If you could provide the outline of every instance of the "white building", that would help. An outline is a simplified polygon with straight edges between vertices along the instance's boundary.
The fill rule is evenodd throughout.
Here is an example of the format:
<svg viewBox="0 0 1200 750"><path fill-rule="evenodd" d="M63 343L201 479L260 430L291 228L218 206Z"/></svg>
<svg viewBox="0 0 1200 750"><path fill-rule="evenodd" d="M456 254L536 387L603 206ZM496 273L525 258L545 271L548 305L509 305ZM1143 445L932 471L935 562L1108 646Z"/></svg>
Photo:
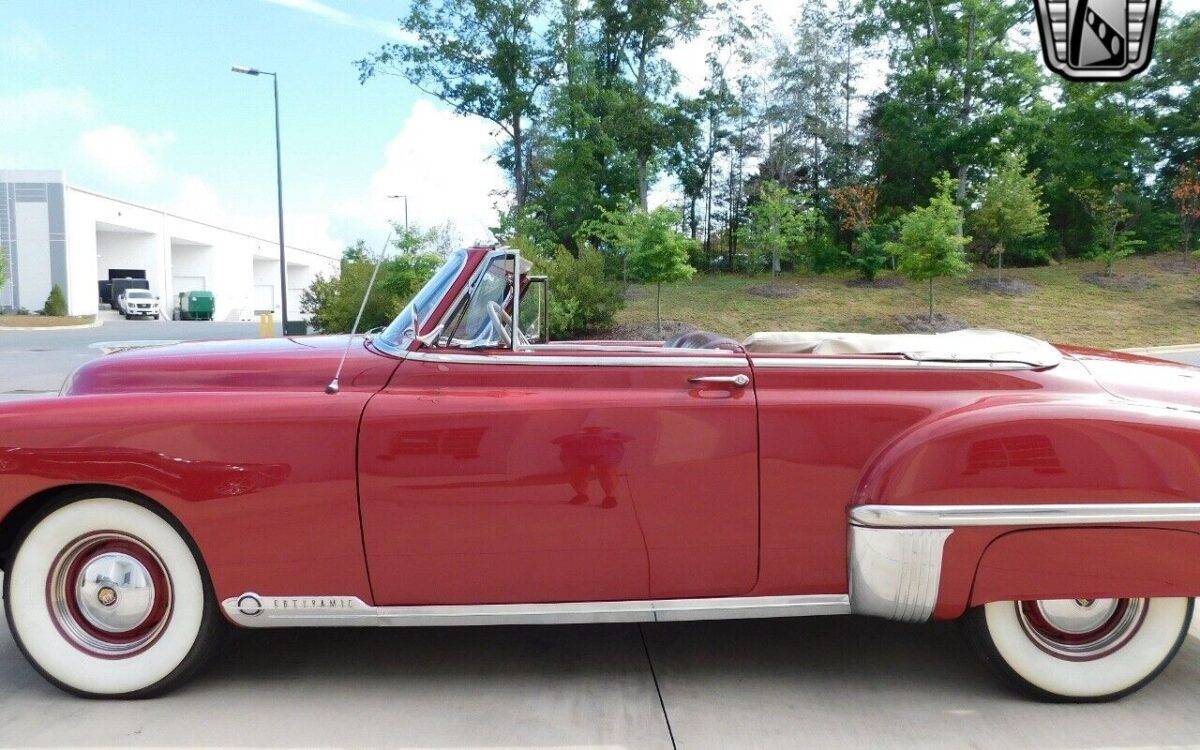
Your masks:
<svg viewBox="0 0 1200 750"><path fill-rule="evenodd" d="M280 310L279 240L261 237L95 193L67 184L62 171L0 170L0 254L7 255L8 278L0 287L0 308L41 309L55 283L64 291L70 315L94 314L99 306L99 281L123 277L146 278L151 291L162 299L164 310L171 310L176 293L203 288L214 293L217 320L245 320L260 312ZM287 245L289 319L300 318L300 295L318 273L337 273L338 257Z"/></svg>

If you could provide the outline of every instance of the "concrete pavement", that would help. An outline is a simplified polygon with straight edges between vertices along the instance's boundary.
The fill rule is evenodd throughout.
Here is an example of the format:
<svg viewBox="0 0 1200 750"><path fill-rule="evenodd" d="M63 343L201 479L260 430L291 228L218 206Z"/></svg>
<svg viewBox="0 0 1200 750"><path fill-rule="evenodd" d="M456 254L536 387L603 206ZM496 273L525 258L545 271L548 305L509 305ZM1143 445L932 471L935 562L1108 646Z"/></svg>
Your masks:
<svg viewBox="0 0 1200 750"><path fill-rule="evenodd" d="M189 685L161 699L138 702L84 702L52 688L25 662L0 621L0 747L330 747L743 748L1200 748L1200 623L1173 664L1147 689L1115 704L1097 706L1049 705L1030 702L1002 688L969 651L953 624L908 625L851 617L806 619L549 627L235 631L208 669ZM0 399L55 392L70 369L99 354L95 342L134 339L182 339L257 335L257 324L141 322L116 319L99 328L49 332L0 332L0 361L21 363L0 373ZM1200 364L1200 351L1155 353Z"/></svg>
<svg viewBox="0 0 1200 750"><path fill-rule="evenodd" d="M0 632L0 747L204 747L601 748L922 748L1175 748L1200 746L1196 691L1200 680L1200 641L1190 638L1171 667L1144 691L1112 705L1049 705L1030 702L1003 689L971 654L953 624L909 625L852 617L624 625L406 629L237 631L207 671L176 693L148 702L95 702L73 698L49 686L24 661L6 632Z"/></svg>

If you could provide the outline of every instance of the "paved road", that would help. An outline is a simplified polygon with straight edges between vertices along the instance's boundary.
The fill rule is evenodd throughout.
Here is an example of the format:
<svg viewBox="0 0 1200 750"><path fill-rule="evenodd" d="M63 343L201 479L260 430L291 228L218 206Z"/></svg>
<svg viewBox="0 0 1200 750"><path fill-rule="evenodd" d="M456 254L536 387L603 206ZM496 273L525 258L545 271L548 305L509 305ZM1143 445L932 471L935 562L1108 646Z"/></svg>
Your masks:
<svg viewBox="0 0 1200 750"><path fill-rule="evenodd" d="M83 362L102 355L102 350L94 346L105 342L137 340L157 340L168 341L256 337L259 332L258 323L199 321L125 320L114 311L101 311L103 325L87 328L51 330L28 329L16 330L0 330L0 362L7 365L0 368L0 400L57 392L66 376ZM18 366L6 366L15 361Z"/></svg>
<svg viewBox="0 0 1200 750"><path fill-rule="evenodd" d="M441 748L477 747L658 748L1162 748L1200 747L1200 623L1171 667L1149 688L1114 705L1056 706L1031 703L1002 689L969 652L953 624L909 625L847 617L790 620L552 627L257 631L235 631L217 659L197 680L175 693L150 702L90 702L72 698L49 686L28 666L0 624L0 747L323 747L378 746ZM70 369L98 353L90 343L129 339L179 339L257 335L257 324L113 322L92 330L0 333L0 362L19 362L0 373L0 398L29 397L12 391L55 391ZM1171 356L1200 362L1200 353Z"/></svg>

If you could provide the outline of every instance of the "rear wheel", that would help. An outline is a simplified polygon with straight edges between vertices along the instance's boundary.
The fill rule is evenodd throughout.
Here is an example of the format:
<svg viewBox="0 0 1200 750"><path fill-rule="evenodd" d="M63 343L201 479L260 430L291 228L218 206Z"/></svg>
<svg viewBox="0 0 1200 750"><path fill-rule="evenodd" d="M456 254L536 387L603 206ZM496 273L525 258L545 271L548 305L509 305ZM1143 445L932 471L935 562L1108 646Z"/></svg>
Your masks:
<svg viewBox="0 0 1200 750"><path fill-rule="evenodd" d="M983 659L1007 681L1038 699L1053 701L1095 702L1117 699L1136 691L1154 679L1174 657L1186 637L1193 610L1193 601L1188 598L1114 598L1012 601L994 602L972 609L965 618L969 636Z"/></svg>
<svg viewBox="0 0 1200 750"><path fill-rule="evenodd" d="M130 499L91 496L73 499L54 506L28 528L18 544L4 582L7 619L18 646L43 676L64 690L86 697L148 697L163 692L191 676L215 643L220 623L209 584L196 555L175 525L152 509Z"/></svg>

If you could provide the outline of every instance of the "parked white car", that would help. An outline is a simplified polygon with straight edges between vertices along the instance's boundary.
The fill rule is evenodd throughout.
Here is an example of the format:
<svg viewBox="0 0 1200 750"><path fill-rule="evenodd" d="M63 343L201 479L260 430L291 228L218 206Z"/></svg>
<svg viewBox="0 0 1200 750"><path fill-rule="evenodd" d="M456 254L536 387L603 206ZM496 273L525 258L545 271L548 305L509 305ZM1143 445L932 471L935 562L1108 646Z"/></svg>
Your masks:
<svg viewBox="0 0 1200 750"><path fill-rule="evenodd" d="M146 289L130 289L118 296L118 308L127 320L136 317L145 317L158 318L160 314L160 304L159 299Z"/></svg>

